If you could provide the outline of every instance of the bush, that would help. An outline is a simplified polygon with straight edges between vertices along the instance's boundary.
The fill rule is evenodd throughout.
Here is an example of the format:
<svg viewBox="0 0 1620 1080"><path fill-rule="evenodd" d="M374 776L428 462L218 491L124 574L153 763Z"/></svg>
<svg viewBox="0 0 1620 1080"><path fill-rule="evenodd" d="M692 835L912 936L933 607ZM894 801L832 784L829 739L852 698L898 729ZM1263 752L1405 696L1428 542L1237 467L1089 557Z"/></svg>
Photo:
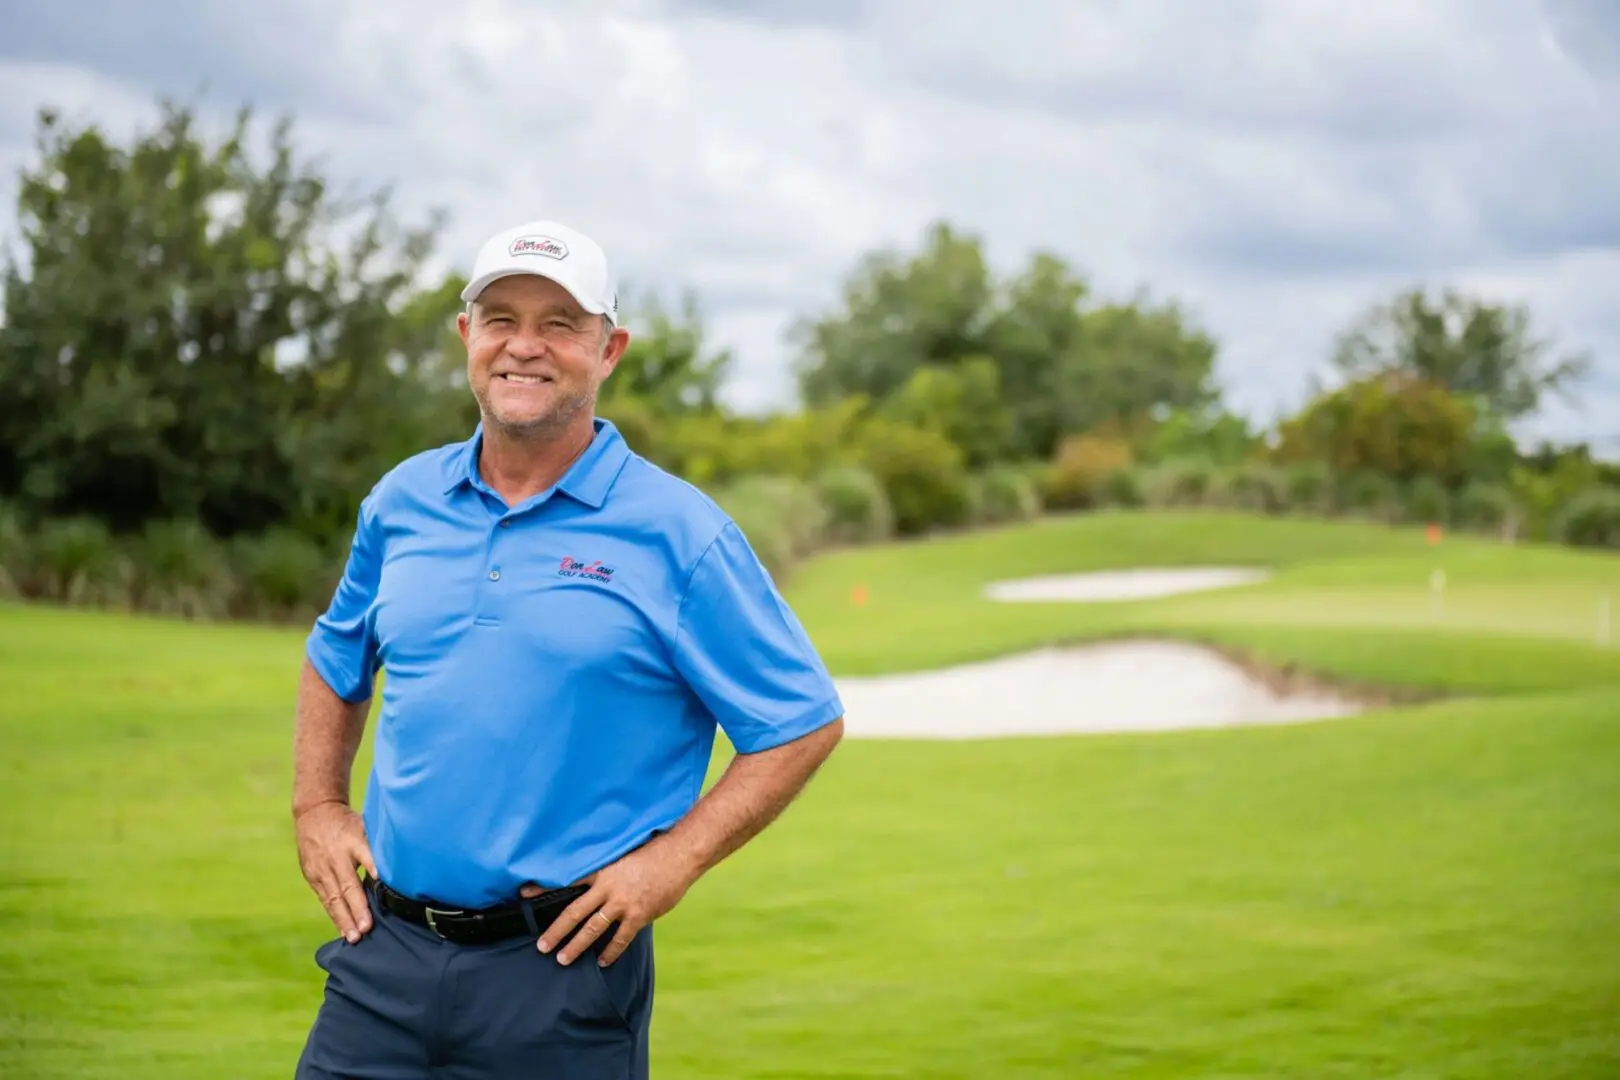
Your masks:
<svg viewBox="0 0 1620 1080"><path fill-rule="evenodd" d="M1107 480L1113 474L1132 465L1132 453L1129 444L1122 439L1090 435L1075 435L1064 438L1055 453L1044 503L1050 508L1072 510L1094 508L1103 501Z"/></svg>
<svg viewBox="0 0 1620 1080"><path fill-rule="evenodd" d="M191 617L218 618L229 613L233 585L231 567L224 547L196 521L150 523L127 547L133 567L131 603L142 610Z"/></svg>
<svg viewBox="0 0 1620 1080"><path fill-rule="evenodd" d="M893 509L896 531L903 535L920 534L936 528L961 525L967 520L970 507L969 479L960 449L939 433L892 421L872 420L862 427L856 449L861 462L879 480Z"/></svg>
<svg viewBox="0 0 1620 1080"><path fill-rule="evenodd" d="M20 579L27 550L26 531L21 513L9 503L0 502L0 599L11 599L21 595Z"/></svg>
<svg viewBox="0 0 1620 1080"><path fill-rule="evenodd" d="M1279 470L1263 465L1255 464L1239 466L1214 474L1209 501L1215 505L1268 514L1280 513L1287 505L1286 482Z"/></svg>
<svg viewBox="0 0 1620 1080"><path fill-rule="evenodd" d="M1153 468L1143 478L1143 488L1146 504L1158 508L1201 506L1206 503L1213 485L1214 469L1208 463L1195 460L1167 462Z"/></svg>
<svg viewBox="0 0 1620 1080"><path fill-rule="evenodd" d="M1293 465L1283 471L1284 497L1287 509L1292 513L1325 514L1332 511L1334 503L1334 475L1325 464L1305 462Z"/></svg>
<svg viewBox="0 0 1620 1080"><path fill-rule="evenodd" d="M1453 525L1461 530L1495 533L1505 530L1516 513L1515 501L1511 491L1505 484L1476 483L1467 484L1458 494L1454 502L1452 514Z"/></svg>
<svg viewBox="0 0 1620 1080"><path fill-rule="evenodd" d="M1466 473L1474 450L1475 414L1472 405L1439 383L1398 373L1384 373L1357 380L1311 401L1300 413L1280 423L1275 458L1279 463L1324 462L1339 473L1371 472L1404 479L1426 474L1457 483Z"/></svg>
<svg viewBox="0 0 1620 1080"><path fill-rule="evenodd" d="M1339 485L1336 504L1340 511L1350 515L1388 523L1398 520L1401 515L1401 491L1395 480L1381 473L1363 470L1343 476Z"/></svg>
<svg viewBox="0 0 1620 1080"><path fill-rule="evenodd" d="M635 452L656 463L660 461L659 417L652 405L645 400L625 394L603 402L599 410L600 415L614 424L627 445Z"/></svg>
<svg viewBox="0 0 1620 1080"><path fill-rule="evenodd" d="M275 529L260 535L238 537L228 545L229 559L235 580L231 605L233 614L269 618L302 618L326 608L342 568L342 560L333 558L318 544L291 530Z"/></svg>
<svg viewBox="0 0 1620 1080"><path fill-rule="evenodd" d="M822 472L816 481L816 492L827 513L826 539L831 543L844 544L870 543L889 538L895 531L894 511L882 486L871 472L861 466L832 466Z"/></svg>
<svg viewBox="0 0 1620 1080"><path fill-rule="evenodd" d="M1431 476L1417 476L1406 485L1404 501L1405 518L1410 521L1427 524L1450 524L1450 494L1438 478Z"/></svg>
<svg viewBox="0 0 1620 1080"><path fill-rule="evenodd" d="M129 606L130 566L107 526L97 519L82 516L46 521L35 535L29 555L24 557L23 580L17 583L22 594L62 603L95 606Z"/></svg>
<svg viewBox="0 0 1620 1080"><path fill-rule="evenodd" d="M1550 463L1538 466L1527 464L1515 467L1510 471L1509 484L1516 512L1522 515L1522 535L1537 541L1556 540L1558 520L1567 508L1583 493L1601 484L1597 469L1592 461L1572 456L1563 456Z"/></svg>
<svg viewBox="0 0 1620 1080"><path fill-rule="evenodd" d="M990 469L973 477L974 501L973 519L980 524L998 524L1030 520L1040 513L1040 500L1034 484L1025 472L1009 465Z"/></svg>
<svg viewBox="0 0 1620 1080"><path fill-rule="evenodd" d="M1554 534L1560 542L1575 546L1620 550L1620 490L1605 488L1592 488L1578 494L1568 502L1556 517L1553 527Z"/></svg>
<svg viewBox="0 0 1620 1080"><path fill-rule="evenodd" d="M1111 507L1134 508L1142 507L1146 502L1142 479L1137 470L1130 468L1121 468L1110 472L1104 480L1102 494L1102 505Z"/></svg>
<svg viewBox="0 0 1620 1080"><path fill-rule="evenodd" d="M812 485L789 477L773 475L751 475L742 477L721 490L715 500L735 518L734 506L749 520L757 523L767 515L779 526L780 541L785 543L788 559L797 560L819 549L826 541L829 513Z"/></svg>

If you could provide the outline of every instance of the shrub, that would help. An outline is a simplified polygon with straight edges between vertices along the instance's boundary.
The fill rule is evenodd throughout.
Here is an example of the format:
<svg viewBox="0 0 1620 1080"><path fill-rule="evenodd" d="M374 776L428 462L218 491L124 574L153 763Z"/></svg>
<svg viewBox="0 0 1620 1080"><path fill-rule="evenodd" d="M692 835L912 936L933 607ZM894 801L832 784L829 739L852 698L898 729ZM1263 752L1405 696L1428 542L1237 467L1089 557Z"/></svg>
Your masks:
<svg viewBox="0 0 1620 1080"><path fill-rule="evenodd" d="M1283 475L1276 469L1259 464L1237 466L1214 474L1209 500L1216 505L1268 514L1280 513L1287 505L1286 484Z"/></svg>
<svg viewBox="0 0 1620 1080"><path fill-rule="evenodd" d="M1103 505L1111 507L1138 508L1145 504L1146 500L1141 477L1138 471L1132 468L1120 468L1109 473L1104 480L1101 496Z"/></svg>
<svg viewBox="0 0 1620 1080"><path fill-rule="evenodd" d="M1599 479L1594 462L1571 456L1563 456L1541 469L1528 464L1515 467L1510 471L1509 486L1513 494L1516 513L1522 514L1524 535L1535 540L1557 540L1557 520L1569 505L1582 493L1598 485Z"/></svg>
<svg viewBox="0 0 1620 1080"><path fill-rule="evenodd" d="M1214 469L1208 463L1196 460L1166 462L1151 469L1142 479L1146 504L1158 508L1202 506L1208 498L1214 476Z"/></svg>
<svg viewBox="0 0 1620 1080"><path fill-rule="evenodd" d="M826 538L830 543L853 544L876 542L892 536L895 530L894 511L882 486L868 469L846 465L829 467L816 479L816 491L827 514Z"/></svg>
<svg viewBox="0 0 1620 1080"><path fill-rule="evenodd" d="M1565 505L1554 520L1553 533L1560 542L1574 546L1603 548L1620 550L1620 490L1594 487L1578 494Z"/></svg>
<svg viewBox="0 0 1620 1080"><path fill-rule="evenodd" d="M190 617L216 618L228 614L233 587L231 569L224 547L196 521L153 522L127 545L133 568L131 603L144 610Z"/></svg>
<svg viewBox="0 0 1620 1080"><path fill-rule="evenodd" d="M1392 478L1377 472L1362 470L1343 476L1338 487L1336 505L1343 513L1385 522L1393 522L1401 516L1400 488Z"/></svg>
<svg viewBox="0 0 1620 1080"><path fill-rule="evenodd" d="M63 603L96 606L128 606L129 600L130 566L109 530L101 521L86 515L46 521L36 533L19 588L24 594Z"/></svg>
<svg viewBox="0 0 1620 1080"><path fill-rule="evenodd" d="M795 560L813 552L825 543L829 514L812 485L784 476L760 474L744 476L722 489L715 500L735 518L732 507L737 507L752 521L759 521L767 514L780 526L781 540L786 543L788 557Z"/></svg>
<svg viewBox="0 0 1620 1080"><path fill-rule="evenodd" d="M935 528L960 525L967 520L969 509L969 481L960 450L940 433L886 420L871 420L863 425L856 448L861 463L879 480L893 509L896 531L903 535L921 534Z"/></svg>
<svg viewBox="0 0 1620 1080"><path fill-rule="evenodd" d="M1404 494L1404 511L1407 520L1422 523L1449 524L1451 498L1444 484L1437 477L1422 475L1416 477L1407 484Z"/></svg>
<svg viewBox="0 0 1620 1080"><path fill-rule="evenodd" d="M659 416L650 403L640 398L625 394L603 402L599 410L600 415L614 424L629 447L637 453L656 463L660 463Z"/></svg>
<svg viewBox="0 0 1620 1080"><path fill-rule="evenodd" d="M1340 473L1375 472L1404 479L1428 473L1454 483L1466 474L1473 450L1476 415L1470 403L1436 382L1397 373L1383 373L1360 379L1314 399L1300 413L1280 423L1275 459L1280 462L1321 461Z"/></svg>
<svg viewBox="0 0 1620 1080"><path fill-rule="evenodd" d="M733 520L768 572L779 580L786 575L796 561L791 527L781 514L779 500L762 486L739 483L715 492L715 500Z"/></svg>
<svg viewBox="0 0 1620 1080"><path fill-rule="evenodd" d="M235 581L231 606L233 614L273 618L303 617L325 608L342 568L342 559L334 559L316 543L291 530L275 529L260 535L236 537L227 547Z"/></svg>
<svg viewBox="0 0 1620 1080"><path fill-rule="evenodd" d="M1334 476L1326 464L1305 462L1290 466L1283 472L1284 499L1288 510L1295 513L1324 514L1332 510L1334 502Z"/></svg>
<svg viewBox="0 0 1620 1080"><path fill-rule="evenodd" d="M1453 504L1452 517L1454 526L1462 530L1496 533L1507 528L1516 511L1515 502L1511 491L1505 484L1474 483L1467 484L1458 494Z"/></svg>
<svg viewBox="0 0 1620 1080"><path fill-rule="evenodd" d="M1044 510L1057 508L1054 503L1054 481L1057 473L1054 464L1050 461L1036 459L1021 461L1011 467L1019 469L1030 482L1040 508Z"/></svg>
<svg viewBox="0 0 1620 1080"><path fill-rule="evenodd" d="M1040 511L1040 501L1034 484L1025 471L1009 466L990 469L974 476L974 520L983 524L999 524L1033 519Z"/></svg>
<svg viewBox="0 0 1620 1080"><path fill-rule="evenodd" d="M1131 446L1123 439L1081 434L1069 436L1061 441L1054 456L1044 504L1053 509L1088 509L1097 506L1103 499L1107 481L1111 475L1132 465Z"/></svg>
<svg viewBox="0 0 1620 1080"><path fill-rule="evenodd" d="M27 555L27 543L25 526L21 513L9 503L0 502L0 598L14 598L21 595L20 579L23 575L23 568Z"/></svg>

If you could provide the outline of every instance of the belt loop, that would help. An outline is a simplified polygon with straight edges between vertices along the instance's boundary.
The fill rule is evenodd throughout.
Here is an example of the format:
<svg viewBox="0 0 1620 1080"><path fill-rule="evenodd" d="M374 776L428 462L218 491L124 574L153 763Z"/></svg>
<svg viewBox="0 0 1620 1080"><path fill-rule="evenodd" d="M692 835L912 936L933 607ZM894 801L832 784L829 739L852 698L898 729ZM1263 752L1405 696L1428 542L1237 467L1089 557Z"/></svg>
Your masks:
<svg viewBox="0 0 1620 1080"><path fill-rule="evenodd" d="M534 913L532 900L526 897L521 899L520 905L527 926L533 938L537 939L541 936L541 931Z"/></svg>

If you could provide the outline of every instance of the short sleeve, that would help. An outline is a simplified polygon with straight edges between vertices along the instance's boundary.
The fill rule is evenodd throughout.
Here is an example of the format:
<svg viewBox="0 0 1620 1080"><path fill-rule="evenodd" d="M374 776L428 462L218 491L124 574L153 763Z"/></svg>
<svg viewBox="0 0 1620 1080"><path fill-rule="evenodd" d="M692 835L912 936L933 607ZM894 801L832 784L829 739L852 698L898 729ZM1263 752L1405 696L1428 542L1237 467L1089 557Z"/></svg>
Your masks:
<svg viewBox="0 0 1620 1080"><path fill-rule="evenodd" d="M373 615L382 559L381 531L376 516L376 490L362 502L357 518L357 524L344 571L326 611L318 617L306 642L306 654L317 672L340 698L356 703L370 698L379 665Z"/></svg>
<svg viewBox="0 0 1620 1080"><path fill-rule="evenodd" d="M843 709L835 685L810 639L738 527L729 521L696 565L680 604L674 650L678 671L712 714L739 753L757 752L787 743L842 717Z"/></svg>

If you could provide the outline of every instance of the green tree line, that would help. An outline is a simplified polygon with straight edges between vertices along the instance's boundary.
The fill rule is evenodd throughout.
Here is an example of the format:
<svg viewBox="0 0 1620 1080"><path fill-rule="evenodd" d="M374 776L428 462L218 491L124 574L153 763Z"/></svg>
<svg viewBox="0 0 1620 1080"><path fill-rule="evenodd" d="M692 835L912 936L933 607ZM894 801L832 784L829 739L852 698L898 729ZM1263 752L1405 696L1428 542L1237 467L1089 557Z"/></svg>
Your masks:
<svg viewBox="0 0 1620 1080"><path fill-rule="evenodd" d="M1059 255L1039 251L1005 280L992 273L979 237L938 221L913 251L875 250L855 264L828 310L807 314L792 328L798 407L766 416L737 415L721 403L733 356L708 344L697 296L626 298L635 338L600 403L638 451L714 494L780 574L817 548L1105 507L1228 506L1272 513L1350 513L1392 521L1431 521L1525 537L1620 548L1619 477L1579 447L1520 452L1506 426L1580 383L1592 361L1535 335L1528 312L1448 291L1409 290L1367 311L1341 335L1330 362L1340 382L1268 430L1226 410L1214 378L1219 344L1176 302L1147 295L1105 300ZM208 139L191 110L165 103L154 124L120 144L94 124L71 125L47 110L38 117L35 162L19 176L15 247L0 268L0 590L13 595L215 616L302 617L326 599L362 496L382 472L410 453L465 437L477 419L453 325L462 278L429 273L442 220L402 224L385 192L347 194L298 154L289 120L259 132L248 109L222 138Z"/></svg>

